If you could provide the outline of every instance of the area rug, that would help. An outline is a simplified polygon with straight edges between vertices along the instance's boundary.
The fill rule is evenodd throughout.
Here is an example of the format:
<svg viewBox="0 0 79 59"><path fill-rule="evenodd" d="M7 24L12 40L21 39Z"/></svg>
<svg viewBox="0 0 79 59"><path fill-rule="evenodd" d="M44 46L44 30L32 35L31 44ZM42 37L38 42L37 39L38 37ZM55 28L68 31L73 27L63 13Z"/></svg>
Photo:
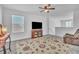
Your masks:
<svg viewBox="0 0 79 59"><path fill-rule="evenodd" d="M8 42L6 45L7 54L69 54L73 53L73 48L75 48L71 45L63 43L63 39L62 38L57 36L48 35L46 36L40 37L32 39L28 38L30 39L23 39L15 41L14 40L11 44L11 51L12 49L11 53L8 48ZM2 52L4 51L0 50L0 54L4 53Z"/></svg>
<svg viewBox="0 0 79 59"><path fill-rule="evenodd" d="M17 41L18 44L16 44L17 54L70 54L71 52L71 46L67 44L63 43L62 38L54 36L44 36L42 37L41 37L33 39L29 39Z"/></svg>

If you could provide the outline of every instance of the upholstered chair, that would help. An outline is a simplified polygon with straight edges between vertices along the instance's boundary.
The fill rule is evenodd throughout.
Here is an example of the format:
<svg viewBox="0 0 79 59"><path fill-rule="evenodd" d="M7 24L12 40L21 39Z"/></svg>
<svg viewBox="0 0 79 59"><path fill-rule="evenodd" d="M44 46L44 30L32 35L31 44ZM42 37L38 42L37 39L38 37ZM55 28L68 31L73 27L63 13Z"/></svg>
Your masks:
<svg viewBox="0 0 79 59"><path fill-rule="evenodd" d="M11 43L11 41L10 34L8 33L6 28L1 24L0 25L0 48L3 48L4 54L6 54L6 48L5 47L6 41L9 37L9 50L11 51L10 47Z"/></svg>
<svg viewBox="0 0 79 59"><path fill-rule="evenodd" d="M79 45L79 29L77 29L77 31L73 34L66 33L63 38L64 42L64 43L76 45Z"/></svg>
<svg viewBox="0 0 79 59"><path fill-rule="evenodd" d="M6 49L5 47L6 41L9 37L10 39L10 35L11 34L7 33L2 37L0 37L0 48L3 48L4 54L6 54ZM10 46L9 49L11 52Z"/></svg>
<svg viewBox="0 0 79 59"><path fill-rule="evenodd" d="M9 33L6 34L2 37L0 37L0 48L2 48L4 46L7 39L9 37Z"/></svg>

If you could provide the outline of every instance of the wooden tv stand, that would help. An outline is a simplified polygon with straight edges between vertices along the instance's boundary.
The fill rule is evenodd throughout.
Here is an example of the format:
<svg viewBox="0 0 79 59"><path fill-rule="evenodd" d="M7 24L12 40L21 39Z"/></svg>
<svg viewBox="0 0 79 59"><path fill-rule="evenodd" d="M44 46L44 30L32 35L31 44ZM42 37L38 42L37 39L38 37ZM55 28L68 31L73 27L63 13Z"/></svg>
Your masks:
<svg viewBox="0 0 79 59"><path fill-rule="evenodd" d="M32 29L32 38L42 37L42 29Z"/></svg>

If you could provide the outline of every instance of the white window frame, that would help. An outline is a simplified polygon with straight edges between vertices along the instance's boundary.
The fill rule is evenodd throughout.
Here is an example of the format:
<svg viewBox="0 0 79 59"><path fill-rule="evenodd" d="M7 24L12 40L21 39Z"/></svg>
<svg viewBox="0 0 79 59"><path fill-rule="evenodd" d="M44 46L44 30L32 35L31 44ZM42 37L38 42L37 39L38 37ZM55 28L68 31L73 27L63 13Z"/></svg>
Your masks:
<svg viewBox="0 0 79 59"><path fill-rule="evenodd" d="M73 27L73 23L72 20L61 20L61 27Z"/></svg>

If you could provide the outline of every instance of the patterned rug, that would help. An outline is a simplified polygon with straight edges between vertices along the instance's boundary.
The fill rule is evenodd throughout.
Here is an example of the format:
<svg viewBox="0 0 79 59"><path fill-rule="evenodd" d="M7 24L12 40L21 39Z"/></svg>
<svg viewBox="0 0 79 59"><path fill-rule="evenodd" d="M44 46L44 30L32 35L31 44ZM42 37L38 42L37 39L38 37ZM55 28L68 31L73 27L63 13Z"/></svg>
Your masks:
<svg viewBox="0 0 79 59"><path fill-rule="evenodd" d="M37 38L31 39L24 39L12 42L11 47L11 51L12 49L11 53L8 48L8 44L6 44L7 52L7 54L71 54L72 52L72 47L74 46L67 44L63 43L63 39L62 38L57 36L53 36L49 35L50 36L45 36ZM0 52L1 53L3 53L3 51Z"/></svg>
<svg viewBox="0 0 79 59"><path fill-rule="evenodd" d="M19 53L22 54L22 53L27 54L53 54L66 53L70 53L70 49L69 45L62 43L62 41L58 40L57 39L57 38L49 36L47 36L43 37L37 38L30 40L18 41L18 44L16 44L17 50L18 55ZM55 39L56 39L56 40L55 41Z"/></svg>

